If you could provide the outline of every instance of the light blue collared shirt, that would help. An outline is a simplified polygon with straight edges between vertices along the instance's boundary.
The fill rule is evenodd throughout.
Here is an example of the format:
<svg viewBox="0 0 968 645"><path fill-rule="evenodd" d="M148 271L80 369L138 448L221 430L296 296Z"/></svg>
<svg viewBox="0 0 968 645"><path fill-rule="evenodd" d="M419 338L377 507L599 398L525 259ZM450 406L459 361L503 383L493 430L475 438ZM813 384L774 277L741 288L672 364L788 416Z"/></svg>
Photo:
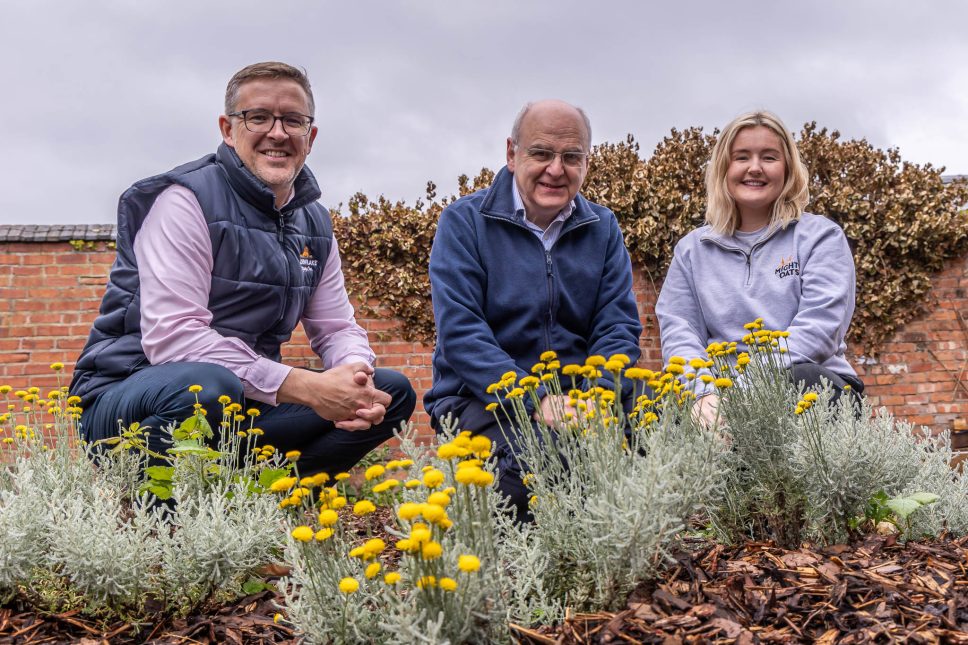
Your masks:
<svg viewBox="0 0 968 645"><path fill-rule="evenodd" d="M528 219L523 202L516 181L512 177L512 194L516 215L520 216L522 223L537 236L542 243L546 251L550 250L554 245L559 237L565 222L572 214L575 208L575 203L572 199L558 214L545 230Z"/></svg>

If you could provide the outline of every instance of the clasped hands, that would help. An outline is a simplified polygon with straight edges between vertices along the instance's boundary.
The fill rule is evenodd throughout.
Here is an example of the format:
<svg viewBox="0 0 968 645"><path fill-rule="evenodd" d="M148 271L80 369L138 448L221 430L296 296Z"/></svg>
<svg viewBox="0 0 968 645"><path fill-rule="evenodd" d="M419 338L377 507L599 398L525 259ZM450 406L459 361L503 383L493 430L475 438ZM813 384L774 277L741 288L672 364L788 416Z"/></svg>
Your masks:
<svg viewBox="0 0 968 645"><path fill-rule="evenodd" d="M320 417L332 421L337 428L349 431L366 430L382 421L391 400L390 395L375 388L373 381L374 367L362 362L355 362L334 367L322 372L293 368L283 382L277 394L277 401L297 403L311 407Z"/></svg>

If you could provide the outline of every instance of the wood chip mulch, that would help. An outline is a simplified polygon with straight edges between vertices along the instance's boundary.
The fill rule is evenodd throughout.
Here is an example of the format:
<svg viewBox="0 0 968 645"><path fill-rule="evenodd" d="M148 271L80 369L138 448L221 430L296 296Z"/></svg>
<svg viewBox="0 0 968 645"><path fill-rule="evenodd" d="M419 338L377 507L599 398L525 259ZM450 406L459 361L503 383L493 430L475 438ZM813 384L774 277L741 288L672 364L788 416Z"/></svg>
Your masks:
<svg viewBox="0 0 968 645"><path fill-rule="evenodd" d="M852 546L838 545L823 549L782 550L770 544L753 543L731 548L711 543L693 544L691 552L681 554L661 580L633 592L626 610L616 613L570 614L561 626L533 630L512 625L512 633L520 643L563 644L582 643L865 643L869 642L968 643L968 538L898 544L892 538L873 537Z"/></svg>
<svg viewBox="0 0 968 645"><path fill-rule="evenodd" d="M12 643L30 645L72 643L87 645L148 643L155 644L229 644L233 645L278 644L294 645L301 641L285 623L278 624L272 619L279 610L274 603L275 595L272 591L262 591L212 611L184 618L164 620L155 624L117 624L104 629L83 618L75 611L52 615L42 615L33 611L19 611L14 607L0 607L0 644Z"/></svg>

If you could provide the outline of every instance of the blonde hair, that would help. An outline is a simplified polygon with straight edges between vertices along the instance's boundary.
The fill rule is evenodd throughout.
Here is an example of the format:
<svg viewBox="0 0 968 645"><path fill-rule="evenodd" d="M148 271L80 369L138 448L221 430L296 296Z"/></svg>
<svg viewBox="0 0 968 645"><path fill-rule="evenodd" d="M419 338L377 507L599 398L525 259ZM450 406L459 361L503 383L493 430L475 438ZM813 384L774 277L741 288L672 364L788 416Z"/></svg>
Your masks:
<svg viewBox="0 0 968 645"><path fill-rule="evenodd" d="M726 126L715 144L706 173L706 186L707 198L706 221L717 234L732 235L738 228L741 222L739 210L727 187L726 176L730 160L730 152L733 142L740 131L748 127L765 126L776 134L781 143L785 165L785 182L781 193L774 203L769 225L783 228L798 220L809 201L809 176L792 135L776 115L766 111L755 111L740 115Z"/></svg>

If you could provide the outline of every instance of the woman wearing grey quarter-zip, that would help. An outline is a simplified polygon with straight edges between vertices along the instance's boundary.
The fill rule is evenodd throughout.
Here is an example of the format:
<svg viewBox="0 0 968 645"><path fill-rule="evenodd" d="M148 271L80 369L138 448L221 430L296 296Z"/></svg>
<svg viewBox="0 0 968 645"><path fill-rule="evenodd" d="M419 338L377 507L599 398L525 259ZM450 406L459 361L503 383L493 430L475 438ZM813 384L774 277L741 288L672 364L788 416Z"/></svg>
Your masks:
<svg viewBox="0 0 968 645"><path fill-rule="evenodd" d="M789 330L787 360L792 378L809 386L828 380L838 396L848 384L858 395L865 387L845 357L845 338L855 306L855 275L853 259L844 232L832 220L802 211L808 202L808 175L791 134L776 116L763 110L740 115L725 127L714 148L706 176L707 202L706 225L687 234L676 245L674 257L656 305L664 359L704 357L709 343L735 341L748 333L743 325L761 317L766 329ZM717 418L718 398L711 387L697 389L696 413L709 424Z"/></svg>

